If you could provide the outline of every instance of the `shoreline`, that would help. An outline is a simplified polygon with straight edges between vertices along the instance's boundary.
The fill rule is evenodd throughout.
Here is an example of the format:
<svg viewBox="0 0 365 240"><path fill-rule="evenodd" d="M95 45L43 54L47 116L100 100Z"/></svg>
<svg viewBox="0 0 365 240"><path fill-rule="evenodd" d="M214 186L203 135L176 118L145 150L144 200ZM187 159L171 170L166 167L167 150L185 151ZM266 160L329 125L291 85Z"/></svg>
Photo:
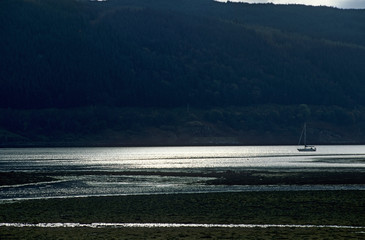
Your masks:
<svg viewBox="0 0 365 240"><path fill-rule="evenodd" d="M175 143L171 143L165 142L160 144L148 143L132 144L113 144L96 142L94 143L80 143L76 142L72 143L56 143L58 142L48 143L37 142L29 143L18 143L6 144L0 143L0 149L11 148L102 148L135 147L230 147L228 146L236 147L240 146L244 147L261 146L302 146L297 144L287 143L276 143L269 141L270 142L256 143L248 143L244 142L240 143L235 142L225 143L218 143L214 144L210 143L193 143L189 142ZM360 146L365 145L365 142L340 142L338 143L331 143L329 144L321 143L322 144L314 143L310 145L321 146Z"/></svg>

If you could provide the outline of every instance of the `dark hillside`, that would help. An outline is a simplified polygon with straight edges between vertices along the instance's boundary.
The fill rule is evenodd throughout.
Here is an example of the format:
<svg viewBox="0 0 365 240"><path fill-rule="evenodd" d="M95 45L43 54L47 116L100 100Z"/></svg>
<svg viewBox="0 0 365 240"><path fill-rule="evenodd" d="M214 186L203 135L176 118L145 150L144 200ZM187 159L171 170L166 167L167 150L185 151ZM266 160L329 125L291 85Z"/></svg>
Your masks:
<svg viewBox="0 0 365 240"><path fill-rule="evenodd" d="M309 36L315 39L328 39L333 41L337 41L358 44L364 46L365 42L365 35L363 22L365 21L364 10L345 10L327 7L317 7L298 5L284 5L262 4L250 4L228 3L224 10L220 13L225 19L229 19L247 24L259 25L279 29L288 33L296 33Z"/></svg>
<svg viewBox="0 0 365 240"><path fill-rule="evenodd" d="M237 139L230 143L251 143L241 135L248 132L257 139L253 143L269 143L284 132L291 138L281 143L291 143L294 132L303 121L313 121L318 128L329 129L321 142L332 141L332 135L343 137L362 128L365 85L365 11L291 5L221 3L205 0L168 0L146 1L111 0L106 2L93 2L81 0L2 0L0 4L0 96L0 106L3 110L0 119L0 139L4 139L5 145L12 139L24 141L57 139L62 142L65 136L92 141L95 137L109 135L124 136L123 142L127 144L129 135L136 145L155 130L166 140L152 139L145 143L162 144L173 135L177 139L182 137L186 140L176 140L176 144L189 144L192 137L212 138L219 137ZM346 137L345 141L358 142L362 135L354 137ZM288 114L296 108L302 117ZM336 128L341 128L341 133L331 133ZM155 116L150 120L150 111L155 111ZM254 106L258 114L249 110ZM336 117L327 117L332 112ZM274 118L262 117L269 115Z"/></svg>

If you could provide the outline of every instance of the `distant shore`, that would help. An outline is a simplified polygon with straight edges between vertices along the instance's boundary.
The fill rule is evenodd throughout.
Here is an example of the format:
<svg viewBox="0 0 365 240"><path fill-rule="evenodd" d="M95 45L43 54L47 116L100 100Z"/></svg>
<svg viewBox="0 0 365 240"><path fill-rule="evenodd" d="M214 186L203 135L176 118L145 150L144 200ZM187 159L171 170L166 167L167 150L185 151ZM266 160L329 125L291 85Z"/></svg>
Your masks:
<svg viewBox="0 0 365 240"><path fill-rule="evenodd" d="M355 112L351 109L340 108L333 106L326 107L299 105L280 106L276 105L256 105L252 106L211 108L121 108L104 106L63 109L44 109L32 110L0 109L0 147L119 147L142 146L230 146L265 145L297 145L304 122L307 122L307 143L317 145L345 145L364 144L365 125L361 114L362 108ZM358 117L351 122L342 122L331 116L335 113ZM306 109L312 113L311 117L305 118L300 113Z"/></svg>
<svg viewBox="0 0 365 240"><path fill-rule="evenodd" d="M141 139L137 138L127 141L128 140L116 141L112 140L108 141L101 141L93 139L85 141L49 141L45 142L41 141L31 141L9 142L8 143L0 142L0 148L24 148L67 147L172 147L195 146L271 146L294 146L298 143L279 140L280 141L275 141L272 139L261 139L257 137L257 140L247 140L237 139L233 137L220 137L214 138L192 138L188 140L187 139L173 140L166 138L163 139L159 138L159 141L148 139ZM318 143L312 143L312 145L320 146L321 145L365 145L365 142L358 140L360 141L354 141L332 142L328 143L324 142Z"/></svg>

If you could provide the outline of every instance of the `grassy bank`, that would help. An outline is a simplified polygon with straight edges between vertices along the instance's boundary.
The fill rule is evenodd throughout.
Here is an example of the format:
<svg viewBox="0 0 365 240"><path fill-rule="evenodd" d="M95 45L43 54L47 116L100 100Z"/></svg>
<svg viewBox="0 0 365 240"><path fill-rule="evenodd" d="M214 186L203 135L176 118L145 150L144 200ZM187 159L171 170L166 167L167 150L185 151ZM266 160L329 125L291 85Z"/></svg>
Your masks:
<svg viewBox="0 0 365 240"><path fill-rule="evenodd" d="M83 223L102 222L142 222L211 223L251 223L264 224L268 223L281 224L326 224L349 225L365 225L365 192L361 191L309 191L307 192L261 192L227 193L159 195L77 198L64 199L32 200L0 204L0 222L25 222L29 223L48 222L79 222Z"/></svg>
<svg viewBox="0 0 365 240"><path fill-rule="evenodd" d="M358 230L330 229L279 229L274 228L264 229L252 228L254 229L221 229L215 228L211 229L181 228L159 228L155 229L139 228L128 228L118 229L114 228L106 229L88 229L84 228L62 229L41 229L25 228L21 229L9 228L0 228L0 237L3 239L104 239L133 239L137 240L142 239L154 239L158 240L175 239L215 239L219 240L226 239L287 239L309 240L330 239L363 239L365 234Z"/></svg>
<svg viewBox="0 0 365 240"><path fill-rule="evenodd" d="M33 200L0 204L0 222L24 222L28 223L51 222L79 222L83 223L102 222L132 222L145 223L150 222L183 223L226 223L287 224L342 225L365 226L365 192L359 191L309 191L307 192L257 192L235 193L189 194L165 195L102 197L63 199ZM261 229L205 229L201 228L187 229L160 228L148 229L137 228L105 229L68 228L62 229L18 228L2 227L0 233L0 239L23 238L50 238L54 239L63 238L84 239L88 238L145 239L195 239L200 238L223 239L278 239L322 239L329 238L344 239L350 237L358 239L365 236L359 229L279 229L275 228Z"/></svg>

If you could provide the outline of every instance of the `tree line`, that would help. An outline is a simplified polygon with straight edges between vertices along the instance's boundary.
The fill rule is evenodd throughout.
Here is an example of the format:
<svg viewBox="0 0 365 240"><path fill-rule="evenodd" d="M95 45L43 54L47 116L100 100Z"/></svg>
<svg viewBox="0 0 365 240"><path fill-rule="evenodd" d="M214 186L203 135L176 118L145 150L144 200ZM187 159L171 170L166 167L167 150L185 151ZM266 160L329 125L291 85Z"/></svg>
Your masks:
<svg viewBox="0 0 365 240"><path fill-rule="evenodd" d="M310 26L300 28L303 20L288 19L289 23L300 27L295 33L290 32L290 28L278 13L294 17L296 13L319 20L325 15L328 29L333 29L328 20L342 21L352 11L324 8L266 5L226 4L198 1L200 9L190 10L187 6L196 6L190 1L182 1L187 5L179 10L163 1L157 1L156 6L140 1L112 1L104 3L66 0L26 1L19 0L13 1L1 1L1 40L0 51L2 62L0 68L1 94L0 107L24 108L75 107L97 104L119 107L180 107L188 104L198 107L225 106L245 106L253 104L302 104L351 106L364 104L365 70L365 51L361 37L356 38L357 43L344 41L344 32L337 33L338 37L324 38L327 33L313 36L313 32L309 33ZM354 14L353 18L347 17L344 23L355 26L345 30L358 35L358 15ZM268 12L273 19L271 25L264 23ZM251 15L261 11L262 19L255 19ZM215 15L198 14L205 12L215 11ZM225 16L236 8L233 15ZM182 3L176 1L177 6Z"/></svg>

